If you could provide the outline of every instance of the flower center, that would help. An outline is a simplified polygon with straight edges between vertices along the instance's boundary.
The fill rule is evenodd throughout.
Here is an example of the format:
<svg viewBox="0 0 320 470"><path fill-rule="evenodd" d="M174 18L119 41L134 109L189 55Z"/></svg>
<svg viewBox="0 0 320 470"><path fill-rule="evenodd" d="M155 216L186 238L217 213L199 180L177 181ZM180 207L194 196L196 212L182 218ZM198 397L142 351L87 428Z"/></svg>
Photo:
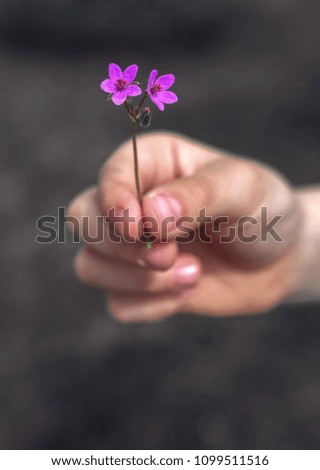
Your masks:
<svg viewBox="0 0 320 470"><path fill-rule="evenodd" d="M117 91L123 91L125 87L126 83L126 81L124 79L120 78L118 79L117 79L115 84Z"/></svg>
<svg viewBox="0 0 320 470"><path fill-rule="evenodd" d="M155 84L154 86L150 88L150 91L152 95L154 95L159 92L161 91L162 87L162 85L160 84Z"/></svg>

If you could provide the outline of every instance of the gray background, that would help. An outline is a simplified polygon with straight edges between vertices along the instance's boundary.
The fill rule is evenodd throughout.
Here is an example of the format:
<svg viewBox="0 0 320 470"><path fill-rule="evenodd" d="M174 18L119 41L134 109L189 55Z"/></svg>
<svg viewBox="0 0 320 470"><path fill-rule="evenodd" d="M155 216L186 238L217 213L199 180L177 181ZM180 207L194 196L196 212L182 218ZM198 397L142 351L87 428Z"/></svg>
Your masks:
<svg viewBox="0 0 320 470"><path fill-rule="evenodd" d="M116 109L99 90L99 83L107 74L107 64L113 60L124 66L136 62L145 74L155 66L162 73L175 72L179 104L167 108L166 113L154 112L152 128L176 130L215 145L265 161L282 171L295 185L319 182L320 112L320 3L316 0L180 0L142 1L62 0L0 0L1 173L0 178L1 237L0 396L0 446L7 449L157 448L320 448L320 323L319 306L280 307L268 315L247 318L221 319L181 316L153 325L119 325L104 313L104 295L81 285L72 274L72 260L77 247L70 243L43 245L34 243L36 218L45 214L57 215L57 206L64 206L79 190L96 182L98 169L109 154L128 134L127 121L122 109Z"/></svg>

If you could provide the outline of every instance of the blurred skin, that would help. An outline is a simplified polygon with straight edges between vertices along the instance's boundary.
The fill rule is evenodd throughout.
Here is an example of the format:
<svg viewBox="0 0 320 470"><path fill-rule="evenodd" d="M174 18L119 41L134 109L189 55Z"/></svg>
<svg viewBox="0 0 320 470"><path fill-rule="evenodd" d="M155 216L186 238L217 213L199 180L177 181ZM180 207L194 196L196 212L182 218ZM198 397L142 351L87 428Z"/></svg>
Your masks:
<svg viewBox="0 0 320 470"><path fill-rule="evenodd" d="M108 308L112 315L122 321L147 321L160 319L178 312L191 312L208 315L223 316L263 312L296 293L304 277L305 253L303 240L306 221L305 201L309 198L307 193L295 191L283 177L274 170L255 161L230 154L175 134L163 133L150 133L138 139L140 179L144 195L143 201L144 215L153 216L160 224L164 216L186 216L197 217L201 208L206 208L206 214L213 217L228 216L231 222L220 226L225 234L242 216L254 216L258 221L257 225L246 224L244 230L246 236L260 233L260 207L268 207L268 222L276 215L282 215L282 220L274 227L284 241L278 242L269 237L267 242L256 241L246 244L236 238L232 243L220 243L217 233L213 232L213 243L205 243L199 239L199 224L194 224L197 236L191 243L177 243L174 238L179 232L177 227L170 228L168 243L155 242L149 251L143 242L129 243L123 239L128 234L128 227L116 227L122 236L120 244L107 239L100 243L87 243L80 250L75 261L75 271L83 282L108 291ZM72 201L67 214L80 220L80 234L83 229L81 218L87 215L89 222L89 233L96 234L96 220L99 215L107 215L110 209L116 208L116 214L121 215L124 209L129 208L129 214L137 220L142 216L136 193L133 169L132 145L130 141L122 145L107 161L101 171L98 185L83 192ZM136 221L130 225L130 235L136 237L142 232ZM166 235L160 229L157 235L162 238Z"/></svg>

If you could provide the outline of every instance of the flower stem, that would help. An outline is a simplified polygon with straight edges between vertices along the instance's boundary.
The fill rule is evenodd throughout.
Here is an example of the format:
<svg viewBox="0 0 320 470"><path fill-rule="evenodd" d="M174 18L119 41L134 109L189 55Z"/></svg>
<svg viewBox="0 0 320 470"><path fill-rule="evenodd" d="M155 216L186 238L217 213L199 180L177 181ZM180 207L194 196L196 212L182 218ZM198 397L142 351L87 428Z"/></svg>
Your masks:
<svg viewBox="0 0 320 470"><path fill-rule="evenodd" d="M149 93L145 92L141 100L136 109L135 113L135 117L137 117L139 114L142 106L144 102L148 96L148 94Z"/></svg>
<svg viewBox="0 0 320 470"><path fill-rule="evenodd" d="M143 219L144 218L143 211L143 197L140 186L139 174L138 157L137 146L136 133L137 123L132 121L131 126L131 134L133 146L134 162L134 166L135 180L137 196L141 209ZM144 229L144 239L146 243L146 247L149 251L152 247L151 238L146 229Z"/></svg>
<svg viewBox="0 0 320 470"><path fill-rule="evenodd" d="M133 117L132 110L132 108L131 110L126 100L124 103L124 104L127 111L130 117Z"/></svg>
<svg viewBox="0 0 320 470"><path fill-rule="evenodd" d="M135 183L137 195L137 198L141 208L142 217L144 218L143 211L143 197L140 185L139 174L138 155L136 134L137 130L138 118L142 105L147 96L146 92L144 96L138 106L134 112L129 107L127 102L125 102L125 106L129 115L131 122L131 135L133 147L134 163ZM149 232L144 228L144 239L146 243L146 247L148 250L152 248L152 242L151 244L152 237L147 233Z"/></svg>
<svg viewBox="0 0 320 470"><path fill-rule="evenodd" d="M137 125L134 121L131 124L131 134L133 146L134 162L135 181L138 201L142 209L142 199L143 201L140 185L139 176L138 155L137 148L136 131Z"/></svg>

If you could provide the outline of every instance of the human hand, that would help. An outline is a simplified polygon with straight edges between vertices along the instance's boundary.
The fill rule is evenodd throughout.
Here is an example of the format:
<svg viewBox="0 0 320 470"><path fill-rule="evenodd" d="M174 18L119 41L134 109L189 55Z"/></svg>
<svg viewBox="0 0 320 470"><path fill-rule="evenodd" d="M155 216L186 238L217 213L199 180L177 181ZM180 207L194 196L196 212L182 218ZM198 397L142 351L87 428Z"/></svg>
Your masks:
<svg viewBox="0 0 320 470"><path fill-rule="evenodd" d="M109 291L109 311L118 319L124 321L139 321L159 319L180 311L223 316L260 312L270 309L293 291L300 267L300 228L303 218L300 202L294 190L280 174L256 161L238 157L172 133L156 133L138 138L140 178L144 194L143 202L144 214L159 222L155 233L159 238L148 251L142 241L129 242L124 239L141 237L141 209L137 200L134 182L131 142L125 143L108 159L101 171L98 186L81 193L70 205L68 214L80 219L80 233L84 230L83 217L88 217L88 232L95 233L97 216L106 215L115 207L115 215L121 215L126 208L135 222L116 226L122 241L116 242L106 238L98 243L86 242L76 257L75 268L79 277L86 283ZM185 229L175 223L169 223L169 233L160 223L167 216L189 217L184 224L191 235L188 243L175 237L187 236ZM108 232L111 223L104 223L104 233ZM261 213L261 207L267 208L267 214ZM209 222L204 221L203 207ZM168 236L169 242L161 243Z"/></svg>

